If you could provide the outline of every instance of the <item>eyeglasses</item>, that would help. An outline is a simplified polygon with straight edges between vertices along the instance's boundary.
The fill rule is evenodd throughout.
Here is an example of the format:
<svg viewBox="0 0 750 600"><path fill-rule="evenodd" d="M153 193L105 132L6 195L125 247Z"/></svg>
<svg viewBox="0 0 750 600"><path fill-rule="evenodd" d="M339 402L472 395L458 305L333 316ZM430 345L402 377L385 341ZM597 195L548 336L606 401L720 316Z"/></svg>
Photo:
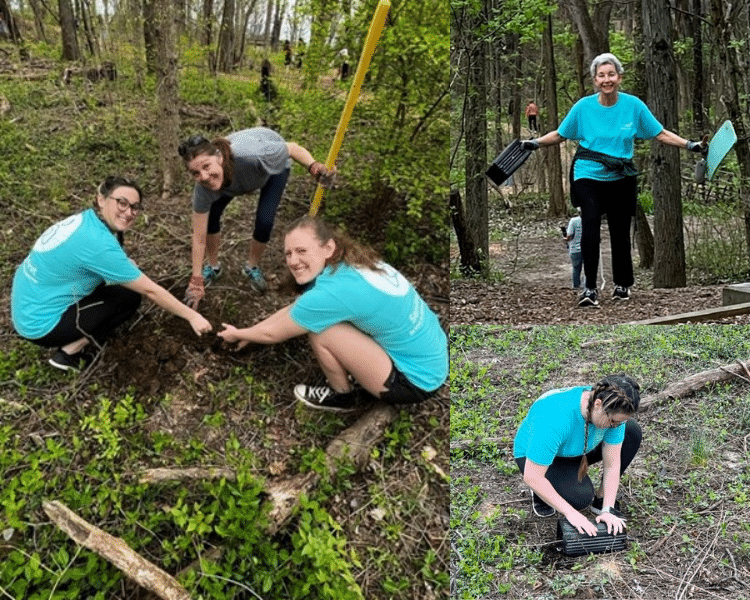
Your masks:
<svg viewBox="0 0 750 600"><path fill-rule="evenodd" d="M142 205L140 202L133 204L129 203L127 199L123 198L114 197L113 195L108 197L116 201L118 206L121 211L125 211L129 209L134 216L140 213L142 209Z"/></svg>
<svg viewBox="0 0 750 600"><path fill-rule="evenodd" d="M187 156L190 149L201 145L210 143L208 139L201 135L194 135L189 138L178 146L178 154L183 158Z"/></svg>

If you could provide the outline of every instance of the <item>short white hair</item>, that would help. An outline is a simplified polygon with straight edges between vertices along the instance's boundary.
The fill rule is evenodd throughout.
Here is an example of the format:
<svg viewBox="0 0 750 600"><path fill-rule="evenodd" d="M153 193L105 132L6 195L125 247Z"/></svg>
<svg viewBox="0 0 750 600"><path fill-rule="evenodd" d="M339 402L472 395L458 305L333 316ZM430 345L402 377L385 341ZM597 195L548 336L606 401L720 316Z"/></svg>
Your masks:
<svg viewBox="0 0 750 600"><path fill-rule="evenodd" d="M622 64L616 56L610 53L604 53L595 57L592 62L590 67L590 71L592 79L595 77L599 67L604 64L610 64L614 66L618 75L623 75L624 71Z"/></svg>

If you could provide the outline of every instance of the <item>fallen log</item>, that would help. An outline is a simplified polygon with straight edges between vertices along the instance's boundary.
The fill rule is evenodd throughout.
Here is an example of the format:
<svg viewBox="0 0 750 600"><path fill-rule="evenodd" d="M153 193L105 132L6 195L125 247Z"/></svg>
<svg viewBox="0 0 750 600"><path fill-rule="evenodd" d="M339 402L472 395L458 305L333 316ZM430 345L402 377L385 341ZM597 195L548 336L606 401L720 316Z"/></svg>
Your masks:
<svg viewBox="0 0 750 600"><path fill-rule="evenodd" d="M165 600L190 600L190 594L174 578L136 553L120 538L115 537L87 522L59 501L43 502L44 510L51 520L77 543L90 549L122 571L126 576L148 591Z"/></svg>
<svg viewBox="0 0 750 600"><path fill-rule="evenodd" d="M194 467L190 468L159 468L147 469L142 472L139 478L139 483L160 483L170 481L177 481L213 479L219 479L224 478L231 481L236 480L236 474L234 470L227 468L211 468Z"/></svg>
<svg viewBox="0 0 750 600"><path fill-rule="evenodd" d="M697 373L678 381L670 383L666 388L659 393L641 398L638 412L645 412L655 405L671 400L679 399L712 385L739 378L750 383L750 373L744 363L739 360L735 363Z"/></svg>

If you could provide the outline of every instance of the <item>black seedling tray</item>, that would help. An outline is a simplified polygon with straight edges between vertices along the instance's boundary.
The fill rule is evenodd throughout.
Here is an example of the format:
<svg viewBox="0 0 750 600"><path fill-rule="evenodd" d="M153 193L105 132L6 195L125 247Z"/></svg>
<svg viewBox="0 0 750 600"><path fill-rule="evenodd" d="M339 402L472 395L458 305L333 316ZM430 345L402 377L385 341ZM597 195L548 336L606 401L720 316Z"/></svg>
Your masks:
<svg viewBox="0 0 750 600"><path fill-rule="evenodd" d="M523 149L520 140L514 140L493 162L486 171L486 175L495 185L499 186L509 178L531 155L532 151Z"/></svg>

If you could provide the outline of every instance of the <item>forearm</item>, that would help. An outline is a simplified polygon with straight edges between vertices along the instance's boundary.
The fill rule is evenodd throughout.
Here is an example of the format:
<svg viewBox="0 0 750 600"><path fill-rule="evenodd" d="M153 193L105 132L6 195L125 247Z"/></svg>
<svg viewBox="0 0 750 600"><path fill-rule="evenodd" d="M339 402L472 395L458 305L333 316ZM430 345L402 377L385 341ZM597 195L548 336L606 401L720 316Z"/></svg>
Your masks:
<svg viewBox="0 0 750 600"><path fill-rule="evenodd" d="M535 139L541 147L550 146L559 144L566 140L555 130Z"/></svg>
<svg viewBox="0 0 750 600"><path fill-rule="evenodd" d="M668 130L664 129L656 136L657 141L667 145L683 148L683 149L687 147L688 140Z"/></svg>
<svg viewBox="0 0 750 600"><path fill-rule="evenodd" d="M614 507L619 486L620 478L619 468L614 467L609 469L605 466L603 470L602 480L603 496L603 505L605 506Z"/></svg>
<svg viewBox="0 0 750 600"><path fill-rule="evenodd" d="M310 167L315 161L315 160L311 153L305 148L298 144L293 142L288 142L287 147L291 158L303 166L308 172Z"/></svg>
<svg viewBox="0 0 750 600"><path fill-rule="evenodd" d="M165 289L145 276L141 276L139 279L124 286L141 294L165 310L179 317L189 321L193 317L198 316L198 313L181 302Z"/></svg>

